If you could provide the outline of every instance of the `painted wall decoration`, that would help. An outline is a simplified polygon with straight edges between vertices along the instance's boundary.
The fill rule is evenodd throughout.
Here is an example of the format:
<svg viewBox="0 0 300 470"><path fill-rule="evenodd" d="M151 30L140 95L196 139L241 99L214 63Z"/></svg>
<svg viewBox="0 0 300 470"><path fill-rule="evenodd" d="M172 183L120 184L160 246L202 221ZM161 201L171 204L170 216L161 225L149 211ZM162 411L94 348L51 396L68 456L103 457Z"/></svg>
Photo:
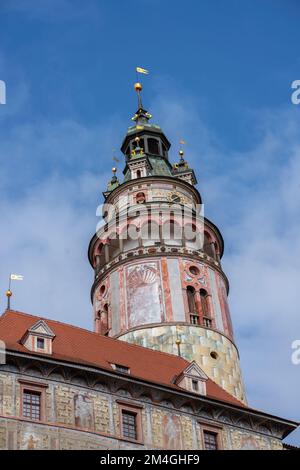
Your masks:
<svg viewBox="0 0 300 470"><path fill-rule="evenodd" d="M21 439L21 444L20 446L21 450L33 450L39 448L40 440L39 436L36 435L34 431L30 429L25 432L24 433Z"/></svg>
<svg viewBox="0 0 300 470"><path fill-rule="evenodd" d="M162 295L159 266L157 262L148 262L129 266L126 271L127 299L127 306L128 326L132 327L147 323L154 323L162 321L163 304L162 303Z"/></svg>
<svg viewBox="0 0 300 470"><path fill-rule="evenodd" d="M184 265L184 281L189 284L190 283L194 284L196 286L203 287L207 286L207 278L206 267L203 263L199 262L192 261L188 259L185 259L183 263Z"/></svg>
<svg viewBox="0 0 300 470"><path fill-rule="evenodd" d="M87 394L76 394L74 397L75 422L75 425L80 428L94 430L94 422L93 403Z"/></svg>
<svg viewBox="0 0 300 470"><path fill-rule="evenodd" d="M182 440L180 420L177 416L168 414L164 416L162 425L163 429L163 443L165 449L182 449Z"/></svg>
<svg viewBox="0 0 300 470"><path fill-rule="evenodd" d="M241 436L240 443L240 449L243 450L259 450L259 446L260 447L256 437L248 435L244 435L246 436Z"/></svg>

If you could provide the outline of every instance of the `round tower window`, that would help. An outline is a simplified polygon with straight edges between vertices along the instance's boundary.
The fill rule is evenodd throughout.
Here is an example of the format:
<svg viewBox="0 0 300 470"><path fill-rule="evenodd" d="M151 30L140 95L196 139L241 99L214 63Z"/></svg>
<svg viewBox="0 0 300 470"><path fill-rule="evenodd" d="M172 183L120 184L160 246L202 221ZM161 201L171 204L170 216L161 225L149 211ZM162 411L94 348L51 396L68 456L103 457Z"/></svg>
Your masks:
<svg viewBox="0 0 300 470"><path fill-rule="evenodd" d="M139 192L138 194L137 192L136 199L137 204L141 204L145 202L146 198L144 193L143 192Z"/></svg>
<svg viewBox="0 0 300 470"><path fill-rule="evenodd" d="M199 268L195 266L191 266L189 269L190 273L195 276L199 275L200 273L200 272Z"/></svg>
<svg viewBox="0 0 300 470"><path fill-rule="evenodd" d="M217 352L213 351L210 353L210 355L211 357L216 360L217 358L218 360L218 356Z"/></svg>
<svg viewBox="0 0 300 470"><path fill-rule="evenodd" d="M105 285L102 285L99 290L100 295L103 296L105 292L106 288Z"/></svg>

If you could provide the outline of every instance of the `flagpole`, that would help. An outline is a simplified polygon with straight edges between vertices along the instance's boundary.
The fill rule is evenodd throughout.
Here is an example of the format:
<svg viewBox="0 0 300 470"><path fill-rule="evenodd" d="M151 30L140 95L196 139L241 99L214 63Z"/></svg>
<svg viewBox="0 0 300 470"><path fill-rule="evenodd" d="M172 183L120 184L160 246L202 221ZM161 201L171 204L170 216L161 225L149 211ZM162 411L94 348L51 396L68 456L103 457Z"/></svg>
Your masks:
<svg viewBox="0 0 300 470"><path fill-rule="evenodd" d="M11 274L9 275L9 279L8 290L6 291L7 303L7 310L10 310L10 300L12 295L11 286Z"/></svg>
<svg viewBox="0 0 300 470"><path fill-rule="evenodd" d="M10 299L12 296L11 285L11 281L14 280L22 281L23 279L23 275L15 274L10 274L9 277L8 290L6 291L7 303L7 310L10 310L11 305L10 304Z"/></svg>

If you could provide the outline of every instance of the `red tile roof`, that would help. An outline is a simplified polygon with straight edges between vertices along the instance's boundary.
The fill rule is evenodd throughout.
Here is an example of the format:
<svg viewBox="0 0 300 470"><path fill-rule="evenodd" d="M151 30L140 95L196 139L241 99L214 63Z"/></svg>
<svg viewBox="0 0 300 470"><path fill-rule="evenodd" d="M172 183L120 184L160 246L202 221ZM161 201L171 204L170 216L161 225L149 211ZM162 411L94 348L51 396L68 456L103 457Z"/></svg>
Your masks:
<svg viewBox="0 0 300 470"><path fill-rule="evenodd" d="M153 350L119 340L103 336L78 327L12 310L7 310L0 318L0 339L6 343L6 349L41 356L41 354L30 351L21 344L20 340L29 328L40 319L44 320L54 333L53 348L51 358L113 371L111 364L119 364L130 368L130 376L181 390L173 383L175 376L179 375L190 363L181 357ZM206 385L207 394L209 398L244 407L245 405L232 396L209 378Z"/></svg>

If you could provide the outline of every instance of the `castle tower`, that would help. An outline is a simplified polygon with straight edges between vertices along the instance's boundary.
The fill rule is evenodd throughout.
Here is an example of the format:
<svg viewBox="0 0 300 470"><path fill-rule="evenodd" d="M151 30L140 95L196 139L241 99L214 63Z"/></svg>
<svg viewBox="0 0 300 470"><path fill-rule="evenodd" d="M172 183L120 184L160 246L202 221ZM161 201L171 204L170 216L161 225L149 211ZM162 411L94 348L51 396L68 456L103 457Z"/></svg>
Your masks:
<svg viewBox="0 0 300 470"><path fill-rule="evenodd" d="M103 213L105 221L91 240L89 248L89 260L95 271L95 278L91 291L96 332L150 348L181 356L190 361L195 360L210 378L239 400L246 402L239 361L239 355L234 340L227 298L229 284L220 262L223 252L223 238L217 227L201 214L201 197L195 186L197 182L194 172L184 158L184 152L180 150L178 163L171 165L168 154L170 143L160 127L149 122L152 116L143 108L141 97L141 83L134 85L138 95L138 109L133 118L134 124L129 129L120 148L125 156L124 181L120 182L113 167L113 176L104 194L105 202Z"/></svg>

